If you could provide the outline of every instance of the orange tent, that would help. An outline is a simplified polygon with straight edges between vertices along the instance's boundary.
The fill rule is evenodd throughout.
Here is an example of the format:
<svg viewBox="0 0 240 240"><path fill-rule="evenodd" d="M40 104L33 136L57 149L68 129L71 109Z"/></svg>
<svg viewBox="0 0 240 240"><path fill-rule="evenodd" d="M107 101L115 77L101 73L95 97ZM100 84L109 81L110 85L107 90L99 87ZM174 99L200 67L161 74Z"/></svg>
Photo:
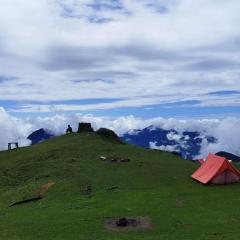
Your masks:
<svg viewBox="0 0 240 240"><path fill-rule="evenodd" d="M240 171L233 166L226 158L220 157L213 154L209 154L207 158L197 170L192 174L192 178L204 184L209 184L207 183L214 184L222 184L238 182L240 181Z"/></svg>

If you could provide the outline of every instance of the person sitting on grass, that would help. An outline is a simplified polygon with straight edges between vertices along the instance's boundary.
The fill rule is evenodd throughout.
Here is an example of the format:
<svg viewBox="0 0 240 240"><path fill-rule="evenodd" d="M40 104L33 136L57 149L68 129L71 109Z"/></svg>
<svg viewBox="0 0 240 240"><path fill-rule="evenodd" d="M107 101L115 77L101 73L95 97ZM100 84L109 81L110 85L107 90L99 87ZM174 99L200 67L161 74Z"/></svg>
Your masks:
<svg viewBox="0 0 240 240"><path fill-rule="evenodd" d="M66 134L74 132L72 130L72 128L69 124L68 127L66 131Z"/></svg>

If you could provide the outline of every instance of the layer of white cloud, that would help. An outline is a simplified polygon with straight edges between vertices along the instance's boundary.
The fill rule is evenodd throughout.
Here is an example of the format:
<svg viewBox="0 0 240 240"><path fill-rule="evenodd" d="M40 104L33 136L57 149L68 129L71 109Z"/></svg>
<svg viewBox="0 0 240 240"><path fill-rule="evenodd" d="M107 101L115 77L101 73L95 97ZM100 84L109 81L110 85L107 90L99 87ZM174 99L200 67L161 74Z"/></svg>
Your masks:
<svg viewBox="0 0 240 240"><path fill-rule="evenodd" d="M240 98L238 97L240 94L234 96L228 95L222 96L200 95L196 96L192 95L187 95L183 94L181 95L162 95L157 96L128 98L121 100L114 101L107 103L83 104L39 104L41 105L33 104L23 104L19 107L12 108L7 111L12 112L23 112L27 113L36 112L43 112L47 113L52 112L77 111L107 110L118 108L137 107L145 107L150 105L152 106L161 104L164 108L169 109L173 108L175 103L179 107L213 107L234 106L236 107L240 105ZM184 103L188 101L197 101L192 106Z"/></svg>
<svg viewBox="0 0 240 240"><path fill-rule="evenodd" d="M38 1L22 0L1 1L0 16L0 76L13 76L12 80L0 81L0 100L34 100L43 101L75 99L104 98L128 98L123 101L115 103L81 106L72 106L61 104L56 104L55 108L64 110L103 109L164 103L182 100L200 100L199 106L239 106L239 96L206 96L208 92L224 90L240 90L239 83L239 50L240 31L239 27L240 17L239 12L240 4L239 0L175 0L163 1L141 0L103 1L85 0L81 1L71 0L44 0ZM23 105L20 111L32 112L48 111L53 107L47 103L40 107L35 103L28 105Z"/></svg>
<svg viewBox="0 0 240 240"><path fill-rule="evenodd" d="M168 134L167 135L168 140L173 140L178 142L182 137L182 136L175 133L173 132L171 132Z"/></svg>
<svg viewBox="0 0 240 240"><path fill-rule="evenodd" d="M26 146L30 144L31 142L26 139L26 134L30 133L31 131L31 124L25 121L11 116L6 113L4 109L0 107L0 126L1 130L0 139L0 150L5 149L7 149L8 145L8 143L15 142L19 142L20 147L21 146Z"/></svg>
<svg viewBox="0 0 240 240"><path fill-rule="evenodd" d="M1 107L0 112L0 124L2 133L0 136L0 149L3 150L7 148L7 143L12 142L19 141L21 147L29 144L26 138L31 132L41 128L50 129L54 134L59 135L64 134L67 124L71 124L75 132L79 122L91 122L95 130L101 127L104 127L112 129L120 135L134 129L142 129L151 125L167 130L175 130L179 132L179 136L174 134L167 136L178 141L183 131L198 131L204 136L211 136L216 138L218 142L210 144L203 140L200 156L195 157L198 158L205 157L210 152L214 153L220 151L227 151L240 156L240 118L211 119L206 119L196 120L190 119L182 120L171 118L167 119L163 118L157 118L145 120L131 116L125 116L117 118L101 117L96 117L92 115L85 115L77 114L67 115L61 114L51 117L41 117L25 119L22 119L14 117L5 112ZM155 142L151 143L151 147L166 150L170 150L169 146L157 146ZM174 150L172 146L170 151ZM185 144L183 140L181 144Z"/></svg>
<svg viewBox="0 0 240 240"><path fill-rule="evenodd" d="M149 145L151 149L162 150L164 151L175 152L175 151L178 152L178 145L163 145L159 146L158 147L157 142L149 142Z"/></svg>
<svg viewBox="0 0 240 240"><path fill-rule="evenodd" d="M209 128L207 133L211 136L213 136L217 139L217 143L208 144L204 143L202 144L201 155L200 157L205 156L210 152L225 151L226 151L240 155L240 127L239 129L240 123L240 119L234 118L227 118L220 121L218 121L216 125L211 128Z"/></svg>

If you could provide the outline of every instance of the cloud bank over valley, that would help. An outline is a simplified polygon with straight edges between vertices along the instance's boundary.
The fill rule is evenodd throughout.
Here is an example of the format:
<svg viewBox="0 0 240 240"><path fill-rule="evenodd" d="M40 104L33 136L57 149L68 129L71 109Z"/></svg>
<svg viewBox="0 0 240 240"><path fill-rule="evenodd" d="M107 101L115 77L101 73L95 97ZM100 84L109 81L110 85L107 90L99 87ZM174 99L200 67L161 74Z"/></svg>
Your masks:
<svg viewBox="0 0 240 240"><path fill-rule="evenodd" d="M92 115L74 114L61 114L50 117L42 117L21 119L10 115L2 108L0 111L0 122L2 134L0 136L0 149L5 151L8 142L12 142L19 141L20 146L26 146L30 144L30 142L26 140L27 136L34 131L43 128L48 129L56 135L64 134L68 123L71 124L75 132L79 122L91 122L95 130L101 127L110 128L120 135L122 135L127 132L133 132L137 129L142 129L151 126L155 129L157 127L166 130L176 130L180 135L172 134L168 134L168 139L171 140L180 141L182 132L187 131L199 132L203 138L200 157L205 157L210 152L227 151L240 156L240 119L231 117L222 119L200 119L202 120L189 119L185 120L172 118L162 118L142 119L131 116L120 117L116 118L104 117L97 117ZM204 136L213 136L217 141L213 143L208 143L207 138L204 142ZM170 146L166 146L159 149L171 151L175 149ZM153 142L148 145L153 148L158 148Z"/></svg>

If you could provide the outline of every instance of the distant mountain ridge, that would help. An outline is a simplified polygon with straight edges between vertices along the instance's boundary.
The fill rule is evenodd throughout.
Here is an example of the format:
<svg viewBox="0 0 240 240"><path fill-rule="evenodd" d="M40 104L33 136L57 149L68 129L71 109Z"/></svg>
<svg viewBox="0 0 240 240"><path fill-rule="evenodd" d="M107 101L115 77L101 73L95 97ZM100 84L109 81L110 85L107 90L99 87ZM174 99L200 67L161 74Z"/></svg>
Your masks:
<svg viewBox="0 0 240 240"><path fill-rule="evenodd" d="M141 130L139 129L131 130L123 135L121 139L131 144L146 148L150 148L168 151L175 154L177 153L184 158L191 160L200 154L201 146L204 141L208 143L212 143L217 142L215 138L211 136L205 136L199 132L189 131L179 132L173 129L171 130L165 130L161 128L152 125L148 127ZM47 129L42 128L35 131L26 138L31 140L32 144L36 144L55 136L51 131ZM215 154L221 156L234 161L235 162L240 162L240 157L230 153L222 151Z"/></svg>
<svg viewBox="0 0 240 240"><path fill-rule="evenodd" d="M217 142L215 138L211 136L203 136L200 132L189 131L179 132L173 129L171 130L166 130L152 125L148 127L141 130L132 130L122 136L122 139L129 143L137 145L146 148L152 148L174 152L178 152L183 158L191 160L200 154L201 146L204 140L208 142L208 143L212 143Z"/></svg>
<svg viewBox="0 0 240 240"><path fill-rule="evenodd" d="M43 128L42 128L40 129L39 129L30 134L30 135L26 138L32 142L32 145L35 144L39 143L52 137L54 137L54 134L50 132L51 131Z"/></svg>
<svg viewBox="0 0 240 240"><path fill-rule="evenodd" d="M217 152L216 155L227 158L228 159L233 161L234 162L240 162L240 157L235 155L234 154L223 151L219 151L221 152Z"/></svg>

